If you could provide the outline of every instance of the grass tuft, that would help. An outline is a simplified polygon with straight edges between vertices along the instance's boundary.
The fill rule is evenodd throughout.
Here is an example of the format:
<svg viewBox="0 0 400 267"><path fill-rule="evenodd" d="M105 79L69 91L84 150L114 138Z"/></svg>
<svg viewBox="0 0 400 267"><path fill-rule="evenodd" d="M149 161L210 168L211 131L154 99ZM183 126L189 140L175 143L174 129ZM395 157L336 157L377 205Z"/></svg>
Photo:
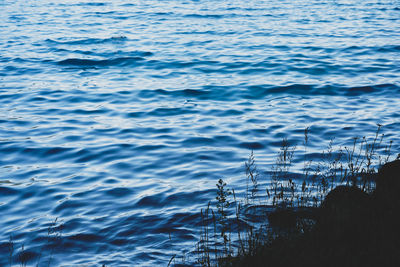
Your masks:
<svg viewBox="0 0 400 267"><path fill-rule="evenodd" d="M341 191L338 186L342 185L359 190L359 195L367 195L374 191L378 168L390 161L392 142L384 144L384 134L381 134L380 124L372 138L353 138L352 146L336 147L333 138L319 158L313 157L308 151L310 127L304 130L304 140L300 146L291 145L287 139L283 139L274 164L272 165L268 181L260 181L260 174L256 164L255 154L252 150L245 164L246 190L243 199L238 199L234 189L229 189L224 181L220 179L217 184L217 194L215 206L215 213L211 201L201 213L201 235L197 244L198 262L201 266L231 266L240 259L251 257L259 255L260 251L283 244L287 244L287 239L294 243L313 233L317 220L317 211L328 194L333 197L341 192L348 192L346 187ZM294 164L294 160L299 152L303 154L302 167L292 171L298 164Z"/></svg>

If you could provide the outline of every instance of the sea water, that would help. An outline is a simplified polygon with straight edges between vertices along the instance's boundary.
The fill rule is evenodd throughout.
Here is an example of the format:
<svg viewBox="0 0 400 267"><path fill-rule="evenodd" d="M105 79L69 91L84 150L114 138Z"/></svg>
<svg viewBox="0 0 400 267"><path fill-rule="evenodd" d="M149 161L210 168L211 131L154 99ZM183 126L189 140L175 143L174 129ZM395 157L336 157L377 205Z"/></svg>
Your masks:
<svg viewBox="0 0 400 267"><path fill-rule="evenodd" d="M309 153L317 157L333 138L339 146L352 144L353 137L373 136L380 123L386 140L393 140L392 152L399 153L400 147L400 1L314 0L197 0L139 1L117 0L10 1L0 0L0 255L0 266L20 265L19 255L25 255L29 266L102 266L166 266L173 255L190 255L195 249L200 221L199 210L215 197L215 184L220 177L239 190L245 185L244 162L253 149L260 171L265 174L274 160L283 138L287 138L291 145L302 144L304 128L309 127ZM193 264L197 256L193 255L186 261Z"/></svg>

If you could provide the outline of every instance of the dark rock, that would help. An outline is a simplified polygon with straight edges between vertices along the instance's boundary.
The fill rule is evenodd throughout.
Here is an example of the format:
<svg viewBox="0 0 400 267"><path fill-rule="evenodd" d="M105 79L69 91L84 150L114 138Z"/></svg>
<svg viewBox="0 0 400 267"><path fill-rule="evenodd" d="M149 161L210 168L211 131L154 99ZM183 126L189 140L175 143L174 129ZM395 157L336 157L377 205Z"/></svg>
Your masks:
<svg viewBox="0 0 400 267"><path fill-rule="evenodd" d="M366 220L370 210L370 195L355 186L338 186L330 192L328 194L321 205L319 223L322 227L337 228L343 229L346 228L356 226Z"/></svg>
<svg viewBox="0 0 400 267"><path fill-rule="evenodd" d="M400 201L400 160L397 160L387 163L380 168L378 173L378 177L376 181L376 188L374 194L377 202L383 207L394 206L399 207Z"/></svg>
<svg viewBox="0 0 400 267"><path fill-rule="evenodd" d="M268 214L270 225L279 229L295 227L302 218L313 218L317 216L316 223L310 230L301 233L294 231L286 231L286 235L277 234L269 243L250 254L239 257L225 266L308 266L333 266L361 266L365 267L374 266L400 266L400 253L398 253L400 246L400 160L396 160L381 167L376 178L376 191L371 195L355 186L339 186L329 192L319 208L313 209L307 209L280 207ZM375 179L371 174L368 178Z"/></svg>
<svg viewBox="0 0 400 267"><path fill-rule="evenodd" d="M305 220L310 221L315 221L318 216L318 208L306 207L295 208L281 207L283 208L278 208L271 212L267 214L269 225L270 227L279 230L288 230L293 229L297 227L299 223L303 225Z"/></svg>
<svg viewBox="0 0 400 267"><path fill-rule="evenodd" d="M268 214L268 218L269 226L276 229L288 229L295 228L296 226L297 217L296 214L293 209L285 208L278 208L272 212Z"/></svg>
<svg viewBox="0 0 400 267"><path fill-rule="evenodd" d="M399 216L400 208L400 160L395 160L384 165L379 169L375 192L373 193L376 226L375 230L383 241L379 243L385 244L387 248L391 246L400 247L400 214Z"/></svg>

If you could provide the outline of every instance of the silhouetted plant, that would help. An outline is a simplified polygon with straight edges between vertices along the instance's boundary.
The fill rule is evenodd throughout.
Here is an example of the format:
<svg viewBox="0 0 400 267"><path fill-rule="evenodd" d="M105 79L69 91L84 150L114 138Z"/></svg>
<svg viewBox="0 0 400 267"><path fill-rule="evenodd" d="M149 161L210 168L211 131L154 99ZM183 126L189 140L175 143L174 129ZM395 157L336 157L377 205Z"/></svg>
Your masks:
<svg viewBox="0 0 400 267"><path fill-rule="evenodd" d="M202 266L211 266L210 257L210 250L209 245L210 241L209 234L209 217L210 207L210 203L209 201L207 208L203 210L202 208L201 213L201 221L200 238L199 242L197 244L197 252L199 256L197 262Z"/></svg>
<svg viewBox="0 0 400 267"><path fill-rule="evenodd" d="M12 261L14 250L14 244L12 236L10 235L9 241L7 245L8 245L9 255L9 262L10 266L12 266L12 262L14 261Z"/></svg>
<svg viewBox="0 0 400 267"><path fill-rule="evenodd" d="M295 188L292 179L289 178L289 172L291 167L294 154L296 147L291 147L286 137L282 141L281 147L279 151L277 156L276 163L272 166L271 189L273 197L272 201L272 205L276 205L278 202L282 202L286 205L292 205L294 200L292 197L289 201L285 192L288 187L292 192Z"/></svg>
<svg viewBox="0 0 400 267"><path fill-rule="evenodd" d="M303 179L299 180L290 172L297 146L291 146L285 137L283 140L275 162L272 167L270 184L266 188L266 206L283 209L305 209L319 206L327 193L339 184L348 184L359 187L363 192L371 192L374 187L374 176L380 166L389 161L391 152L392 142L385 146L382 146L384 135L380 134L381 127L380 124L373 138L353 138L352 147L334 147L334 138L330 141L326 150L322 152L318 162L307 158L307 148L309 140L309 128L305 128L303 145L304 153L302 172ZM269 228L268 222L260 224L257 229L251 224L247 223L241 219L241 212L244 207L258 206L263 207L260 201L255 201L260 188L259 177L259 172L257 168L254 152L252 150L248 159L245 163L246 189L244 201L237 200L234 189L228 190L225 182L220 178L217 184L217 217L209 204L206 210L201 212L203 223L200 240L203 245L202 259L198 261L203 266L210 266L214 264L224 266L229 266L232 255L232 246L237 248L236 256L253 255L262 246L269 243L278 238L285 238L282 233ZM307 219L298 219L293 233L303 234L311 231L315 221ZM232 245L230 234L232 229L228 223L228 208L234 204L236 218L232 222L237 230L236 246ZM214 242L215 260L210 259L210 238L208 226L211 221L214 227ZM218 245L223 245L223 255L218 254ZM234 202L230 204L229 197L233 193ZM223 242L219 244L217 236L222 237Z"/></svg>
<svg viewBox="0 0 400 267"><path fill-rule="evenodd" d="M25 267L27 263L27 254L24 248L24 244L22 244L20 254L19 252L18 257L20 264L21 267Z"/></svg>
<svg viewBox="0 0 400 267"><path fill-rule="evenodd" d="M221 233L221 237L223 238L224 248L224 254L228 255L228 248L227 246L230 239L227 234L229 229L228 227L227 218L227 209L229 208L230 204L228 198L231 194L231 191L225 187L227 184L221 179L220 178L217 184L216 183L217 189L217 196L216 198L217 202L216 206L217 206L218 217L218 221L220 225Z"/></svg>
<svg viewBox="0 0 400 267"><path fill-rule="evenodd" d="M252 150L251 153L248 159L245 163L245 172L247 177L246 194L246 204L249 204L249 199L251 199L253 203L253 205L256 198L258 189L258 181L259 173L256 166L255 161L254 153ZM251 190L249 188L249 184L251 181L252 185L252 186ZM251 192L249 197L249 189Z"/></svg>
<svg viewBox="0 0 400 267"><path fill-rule="evenodd" d="M46 244L42 246L37 258L36 267L38 267L41 261L45 249L50 249L48 256L47 266L50 266L55 247L57 246L61 239L62 224L58 224L58 217L52 222L51 222L47 230L47 239ZM19 265L23 267L27 265L28 261L32 259L34 254L26 250L24 244L22 244L20 252L17 254ZM13 264L14 248L15 244L11 235L8 243L9 255L9 263L11 267Z"/></svg>

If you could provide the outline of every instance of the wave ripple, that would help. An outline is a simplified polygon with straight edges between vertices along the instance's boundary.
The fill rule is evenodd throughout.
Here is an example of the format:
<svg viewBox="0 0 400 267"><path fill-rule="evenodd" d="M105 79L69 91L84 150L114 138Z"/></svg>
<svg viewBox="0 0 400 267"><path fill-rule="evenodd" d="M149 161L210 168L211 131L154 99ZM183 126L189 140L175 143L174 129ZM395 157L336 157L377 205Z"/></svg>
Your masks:
<svg viewBox="0 0 400 267"><path fill-rule="evenodd" d="M353 137L373 136L377 123L382 124L386 139L394 141L392 151L400 151L400 26L399 8L391 1L319 1L313 0L205 1L127 1L59 1L40 0L34 1L0 1L0 213L0 255L9 255L9 241L11 235L16 249L24 245L29 265L36 265L38 258L55 266L165 266L173 255L185 250L188 264L195 264L194 243L199 235L200 209L215 198L215 182L222 177L241 194L245 188L243 164L250 152L254 151L263 182L267 182L268 171L285 136L291 144L302 144L304 127L310 127L309 156L316 161L333 137L342 148L353 143ZM0 266L10 266L9 257L1 257ZM15 265L19 259L16 253L12 260ZM56 230L49 237L49 229ZM294 164L302 160L299 155Z"/></svg>

